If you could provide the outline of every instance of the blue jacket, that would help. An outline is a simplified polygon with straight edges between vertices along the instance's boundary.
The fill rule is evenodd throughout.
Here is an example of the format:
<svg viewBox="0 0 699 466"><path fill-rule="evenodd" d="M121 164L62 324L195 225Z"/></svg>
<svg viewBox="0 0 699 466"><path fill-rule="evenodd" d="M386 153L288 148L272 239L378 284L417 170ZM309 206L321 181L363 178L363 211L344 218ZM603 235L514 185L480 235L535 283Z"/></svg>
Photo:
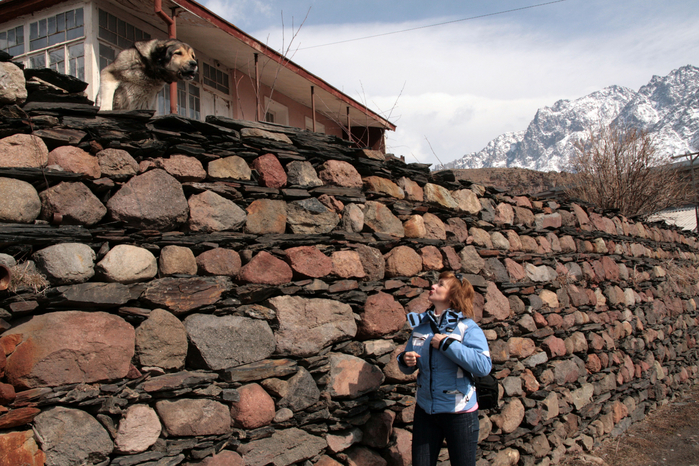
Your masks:
<svg viewBox="0 0 699 466"><path fill-rule="evenodd" d="M407 316L413 328L410 338L406 346L405 352L416 351L420 356L415 367L408 367L403 361L403 353L398 356L399 368L404 373L409 374L418 370L416 402L427 414L444 413L452 413L466 411L474 407L477 400L473 383L466 370L475 376L484 376L490 373L492 363L486 338L482 330L472 319L464 318L462 314L448 308L439 316L435 316L432 309L420 315L412 313ZM442 333L447 335L438 349L432 348L431 340L435 333Z"/></svg>

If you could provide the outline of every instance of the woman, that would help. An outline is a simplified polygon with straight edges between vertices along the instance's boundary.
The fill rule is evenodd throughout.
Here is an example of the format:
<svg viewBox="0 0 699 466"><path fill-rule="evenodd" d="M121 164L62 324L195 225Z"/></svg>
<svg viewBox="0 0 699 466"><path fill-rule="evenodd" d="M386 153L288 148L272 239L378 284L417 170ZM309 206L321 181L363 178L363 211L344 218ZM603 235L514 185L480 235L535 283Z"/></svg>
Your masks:
<svg viewBox="0 0 699 466"><path fill-rule="evenodd" d="M435 466L443 440L446 439L451 466L475 466L479 426L477 397L471 376L486 376L492 367L487 341L483 332L474 321L473 303L474 291L470 283L460 274L444 272L439 275L439 281L431 287L429 298L434 307L422 314L409 314L408 318L413 329L405 351L398 356L400 370L408 375L419 369L417 380L417 404L414 417L412 451L412 466Z"/></svg>

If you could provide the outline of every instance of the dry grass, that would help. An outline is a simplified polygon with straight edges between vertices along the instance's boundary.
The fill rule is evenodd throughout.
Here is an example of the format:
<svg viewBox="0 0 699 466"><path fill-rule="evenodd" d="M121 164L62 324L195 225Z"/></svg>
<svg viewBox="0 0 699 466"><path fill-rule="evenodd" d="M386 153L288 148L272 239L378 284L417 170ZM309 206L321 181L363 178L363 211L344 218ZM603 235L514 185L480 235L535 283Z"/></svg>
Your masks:
<svg viewBox="0 0 699 466"><path fill-rule="evenodd" d="M669 281L680 287L693 286L699 281L699 272L696 267L687 267L679 266L674 260L670 260L663 265L663 267L666 272L666 276Z"/></svg>
<svg viewBox="0 0 699 466"><path fill-rule="evenodd" d="M47 278L36 270L31 262L22 262L10 268L11 278L8 289L12 294L22 290L30 290L37 294L44 292L49 285Z"/></svg>

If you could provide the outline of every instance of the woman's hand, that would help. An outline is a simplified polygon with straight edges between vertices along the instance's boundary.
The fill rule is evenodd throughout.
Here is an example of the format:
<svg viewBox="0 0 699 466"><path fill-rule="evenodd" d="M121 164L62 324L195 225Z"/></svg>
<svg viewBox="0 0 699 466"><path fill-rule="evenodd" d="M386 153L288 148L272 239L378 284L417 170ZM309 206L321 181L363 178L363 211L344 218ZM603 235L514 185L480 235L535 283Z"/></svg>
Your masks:
<svg viewBox="0 0 699 466"><path fill-rule="evenodd" d="M417 358L421 358L419 354L413 351L409 352L406 352L403 357L403 362L409 367L414 367L417 363Z"/></svg>
<svg viewBox="0 0 699 466"><path fill-rule="evenodd" d="M446 338L447 338L447 335L443 334L435 334L432 339L431 342L431 346L436 349L438 349L441 342Z"/></svg>

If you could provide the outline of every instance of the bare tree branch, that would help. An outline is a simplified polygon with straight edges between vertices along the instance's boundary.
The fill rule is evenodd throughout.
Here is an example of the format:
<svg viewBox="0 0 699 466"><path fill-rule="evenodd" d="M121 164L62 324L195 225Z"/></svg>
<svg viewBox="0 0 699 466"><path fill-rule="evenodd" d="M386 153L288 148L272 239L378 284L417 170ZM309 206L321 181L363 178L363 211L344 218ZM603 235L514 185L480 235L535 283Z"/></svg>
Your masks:
<svg viewBox="0 0 699 466"><path fill-rule="evenodd" d="M574 185L568 190L569 194L596 205L604 209L618 209L624 216L647 216L666 208L682 205L687 202L688 184L686 178L675 168L671 166L671 160L669 156L659 154L653 136L644 130L624 125L610 125L597 128L589 128L587 136L574 143L575 154L571 159L569 168L575 175Z"/></svg>

